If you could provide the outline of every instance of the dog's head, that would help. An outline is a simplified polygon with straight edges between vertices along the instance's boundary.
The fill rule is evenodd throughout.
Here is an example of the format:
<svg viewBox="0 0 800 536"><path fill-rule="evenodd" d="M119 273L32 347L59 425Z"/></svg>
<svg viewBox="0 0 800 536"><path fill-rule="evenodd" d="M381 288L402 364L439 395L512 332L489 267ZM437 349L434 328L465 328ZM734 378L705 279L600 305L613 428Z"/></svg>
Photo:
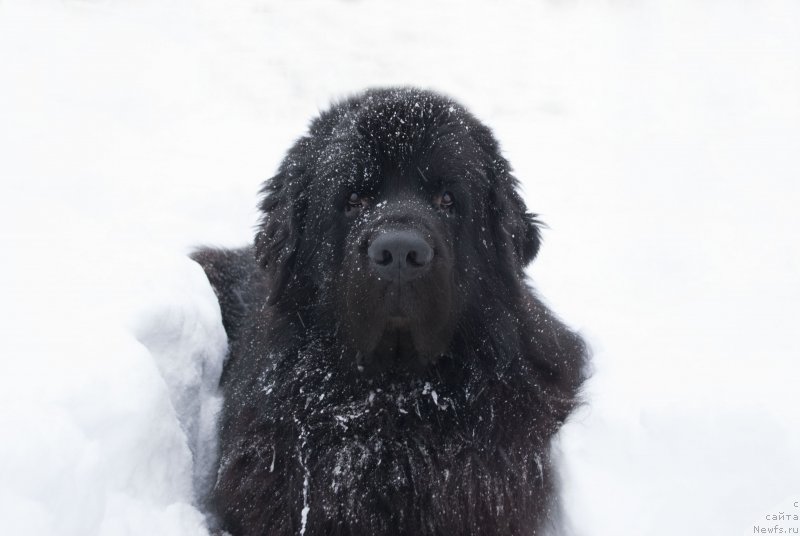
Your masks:
<svg viewBox="0 0 800 536"><path fill-rule="evenodd" d="M413 369L426 366L448 350L456 329L470 329L459 324L467 308L502 293L512 295L522 291L524 266L534 258L539 246L539 233L533 215L526 211L510 169L489 129L454 101L432 92L409 89L372 90L333 106L312 123L309 134L299 140L289 152L276 175L264 185L263 218L256 239L256 256L271 278L269 302L297 314L307 323L332 327L360 364L368 367Z"/></svg>

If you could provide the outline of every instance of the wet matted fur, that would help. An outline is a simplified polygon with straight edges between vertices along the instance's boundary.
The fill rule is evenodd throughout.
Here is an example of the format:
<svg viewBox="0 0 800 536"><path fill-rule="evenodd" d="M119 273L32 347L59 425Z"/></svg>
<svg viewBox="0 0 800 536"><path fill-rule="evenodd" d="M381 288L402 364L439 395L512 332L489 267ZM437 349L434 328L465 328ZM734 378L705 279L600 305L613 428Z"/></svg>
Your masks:
<svg viewBox="0 0 800 536"><path fill-rule="evenodd" d="M555 491L550 450L552 438L576 406L587 354L582 340L547 309L527 284L523 269L534 258L541 243L536 221L517 193L517 183L490 130L455 101L430 91L403 88L372 90L335 104L313 121L308 132L289 151L277 174L263 185L262 219L252 248L231 251L203 249L192 256L203 266L219 297L231 349L221 380L225 401L221 417L219 470L208 502L221 528L235 536L273 535L412 536L535 535L553 522ZM412 266L420 275L400 280L384 277L376 266L392 255L375 258L370 247L380 236L413 236L431 256Z"/></svg>

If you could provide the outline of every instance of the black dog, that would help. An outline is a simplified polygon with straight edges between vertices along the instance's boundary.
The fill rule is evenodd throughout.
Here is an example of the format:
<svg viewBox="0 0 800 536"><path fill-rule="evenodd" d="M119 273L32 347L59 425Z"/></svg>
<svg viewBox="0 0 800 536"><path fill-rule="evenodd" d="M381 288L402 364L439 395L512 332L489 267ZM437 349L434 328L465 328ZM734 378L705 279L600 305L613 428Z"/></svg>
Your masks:
<svg viewBox="0 0 800 536"><path fill-rule="evenodd" d="M414 89L372 90L333 106L312 123L309 134L297 141L272 179L264 186L263 217L252 249L234 251L202 250L195 254L217 292L231 345L222 380L225 400L221 423L221 453L217 480L209 501L222 529L236 536L293 534L359 536L400 535L536 535L554 518L554 487L550 457L550 441L576 405L587 353L581 339L556 319L527 286L523 270L539 249L539 232L516 190L517 184L489 129L456 103L438 94Z"/></svg>

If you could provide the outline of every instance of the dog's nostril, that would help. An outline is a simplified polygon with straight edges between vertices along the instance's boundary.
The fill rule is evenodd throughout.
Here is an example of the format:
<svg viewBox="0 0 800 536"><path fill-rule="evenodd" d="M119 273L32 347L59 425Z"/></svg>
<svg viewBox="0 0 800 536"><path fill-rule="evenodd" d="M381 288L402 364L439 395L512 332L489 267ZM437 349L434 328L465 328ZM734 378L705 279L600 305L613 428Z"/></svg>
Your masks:
<svg viewBox="0 0 800 536"><path fill-rule="evenodd" d="M376 264L383 266L387 266L391 264L393 259L392 255L390 251L384 249L380 258L376 260Z"/></svg>
<svg viewBox="0 0 800 536"><path fill-rule="evenodd" d="M433 256L433 249L425 242L421 240L419 243L415 244L413 249L409 250L406 256L406 261L407 265L416 268L424 267L430 263Z"/></svg>

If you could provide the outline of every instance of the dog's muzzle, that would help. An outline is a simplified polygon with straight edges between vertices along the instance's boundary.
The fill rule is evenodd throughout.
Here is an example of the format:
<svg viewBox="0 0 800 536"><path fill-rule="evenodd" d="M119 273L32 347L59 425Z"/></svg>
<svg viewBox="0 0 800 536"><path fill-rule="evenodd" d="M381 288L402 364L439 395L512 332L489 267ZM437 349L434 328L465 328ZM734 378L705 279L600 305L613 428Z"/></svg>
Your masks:
<svg viewBox="0 0 800 536"><path fill-rule="evenodd" d="M391 230L379 234L369 246L367 252L372 270L380 278L392 282L400 283L416 279L428 272L434 256L434 251L419 232L408 230Z"/></svg>

